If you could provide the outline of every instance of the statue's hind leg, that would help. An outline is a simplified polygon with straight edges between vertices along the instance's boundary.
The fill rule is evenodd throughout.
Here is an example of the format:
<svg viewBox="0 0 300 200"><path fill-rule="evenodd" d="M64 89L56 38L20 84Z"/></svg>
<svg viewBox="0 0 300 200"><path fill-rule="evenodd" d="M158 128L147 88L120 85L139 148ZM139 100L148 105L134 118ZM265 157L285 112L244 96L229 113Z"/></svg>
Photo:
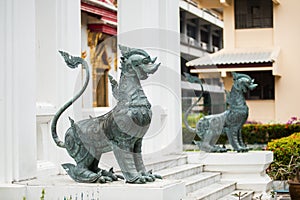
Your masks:
<svg viewBox="0 0 300 200"><path fill-rule="evenodd" d="M62 165L63 167L71 178L77 182L89 183L96 182L97 182L100 177L100 175L90 170L88 164L90 164L94 158L90 155L86 156L88 157L84 157L87 159L81 160L83 161L76 164L78 165L75 165L68 163Z"/></svg>
<svg viewBox="0 0 300 200"><path fill-rule="evenodd" d="M89 167L91 166L95 159L91 153L85 147L78 136L77 130L75 125L73 122L72 125L68 130L65 136L65 143L66 149L71 157L75 160L77 165L76 166L70 163L67 163L62 165L63 167L72 179L78 182L96 182L100 176L96 173L90 170Z"/></svg>

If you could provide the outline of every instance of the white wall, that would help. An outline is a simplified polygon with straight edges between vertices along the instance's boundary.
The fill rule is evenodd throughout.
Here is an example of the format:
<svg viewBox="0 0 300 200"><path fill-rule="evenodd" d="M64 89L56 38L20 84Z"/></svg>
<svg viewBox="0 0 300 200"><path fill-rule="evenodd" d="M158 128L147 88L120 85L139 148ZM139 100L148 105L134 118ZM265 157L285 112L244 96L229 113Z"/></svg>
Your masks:
<svg viewBox="0 0 300 200"><path fill-rule="evenodd" d="M180 61L180 45L179 22L179 4L178 0L132 0L130 1L119 1L118 8L118 43L124 45L132 47L145 49L153 57L158 56L157 62L161 62L161 66L156 73L142 83L149 100L152 105L153 115L150 128L144 139L143 150L144 154L156 153L165 154L178 152L182 151L181 120Z"/></svg>
<svg viewBox="0 0 300 200"><path fill-rule="evenodd" d="M35 4L34 0L23 1L11 0L2 0L0 3L0 56L0 125L0 183L10 183L13 181L30 178L34 176L36 172L36 147L35 142L36 138L35 127L35 52Z"/></svg>

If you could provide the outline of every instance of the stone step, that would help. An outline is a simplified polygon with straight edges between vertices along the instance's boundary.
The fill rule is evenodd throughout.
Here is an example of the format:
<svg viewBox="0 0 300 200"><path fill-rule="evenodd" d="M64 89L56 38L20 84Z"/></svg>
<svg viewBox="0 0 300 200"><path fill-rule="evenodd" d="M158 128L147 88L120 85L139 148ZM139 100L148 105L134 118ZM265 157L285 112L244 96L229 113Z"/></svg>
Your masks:
<svg viewBox="0 0 300 200"><path fill-rule="evenodd" d="M219 182L221 178L221 174L216 172L217 173L209 172L202 172L202 173L192 176L183 179L181 180L185 183L186 189L186 193L190 193L199 189L215 183Z"/></svg>
<svg viewBox="0 0 300 200"><path fill-rule="evenodd" d="M165 169L174 167L175 166L182 165L187 163L187 155L185 154L170 154L168 155L160 155L162 156L156 155L143 155L143 159L145 166L147 170L151 170L155 173L157 174L157 171ZM112 152L108 152L108 153L103 154L100 161L100 168L108 170L112 167L113 167L115 172L120 173L121 171L119 166L113 153Z"/></svg>
<svg viewBox="0 0 300 200"><path fill-rule="evenodd" d="M145 165L147 170L159 171L160 170L171 168L177 166L183 165L187 163L187 155L182 154L180 155L170 155L162 157L159 159L158 160L157 155L155 160L150 159L146 157L144 160L145 160Z"/></svg>
<svg viewBox="0 0 300 200"><path fill-rule="evenodd" d="M231 193L220 199L219 200L252 200L254 193L253 191L241 190L236 190ZM240 196L241 198L239 199L238 195L242 195Z"/></svg>
<svg viewBox="0 0 300 200"><path fill-rule="evenodd" d="M203 171L203 165L199 164L183 164L185 165L181 165L170 168L164 169L160 171L157 172L157 174L161 175L163 178L168 179L176 179L180 180L187 177L199 174L200 173Z"/></svg>
<svg viewBox="0 0 300 200"><path fill-rule="evenodd" d="M183 199L186 200L215 200L223 197L229 194L234 191L236 187L236 183L235 182L227 181L221 181L216 183L215 183L202 188L188 194L186 198Z"/></svg>

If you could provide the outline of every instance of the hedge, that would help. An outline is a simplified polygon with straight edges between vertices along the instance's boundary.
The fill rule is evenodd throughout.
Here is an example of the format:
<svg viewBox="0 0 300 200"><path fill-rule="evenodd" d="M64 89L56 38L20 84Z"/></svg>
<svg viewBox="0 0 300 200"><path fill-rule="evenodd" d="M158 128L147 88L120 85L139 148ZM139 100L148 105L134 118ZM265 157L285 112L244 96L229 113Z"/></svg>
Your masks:
<svg viewBox="0 0 300 200"><path fill-rule="evenodd" d="M246 144L266 144L270 141L284 137L286 137L296 132L300 132L300 124L273 124L267 125L269 124L245 124L242 129L242 135L243 139ZM223 135L221 135L218 141L219 144L224 144L228 143L227 138L227 136ZM185 140L185 137L193 133L190 133L183 125L183 133L184 143L189 143L189 141ZM199 140L199 138L195 136L194 140Z"/></svg>
<svg viewBox="0 0 300 200"><path fill-rule="evenodd" d="M289 171L287 167L290 163L291 162L291 158L295 158L300 156L300 133L295 133L287 137L282 137L284 138L274 140L268 143L267 148L267 150L273 151L274 155L274 159L268 170L268 174L274 179L272 180L287 180L289 175L287 172ZM282 172L286 172L284 173L279 173L283 170L281 169L286 169Z"/></svg>

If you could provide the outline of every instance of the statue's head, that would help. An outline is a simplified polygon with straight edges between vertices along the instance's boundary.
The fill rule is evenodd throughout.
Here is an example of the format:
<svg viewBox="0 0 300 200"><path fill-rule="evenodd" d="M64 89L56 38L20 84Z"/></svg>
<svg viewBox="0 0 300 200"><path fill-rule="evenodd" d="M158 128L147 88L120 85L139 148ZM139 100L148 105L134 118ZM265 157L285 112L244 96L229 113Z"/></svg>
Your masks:
<svg viewBox="0 0 300 200"><path fill-rule="evenodd" d="M232 72L234 83L233 87L237 88L236 89L245 93L249 90L252 90L256 88L257 86L258 85L253 82L256 81L249 76L245 74L243 74Z"/></svg>
<svg viewBox="0 0 300 200"><path fill-rule="evenodd" d="M122 56L121 58L122 72L128 74L134 75L135 74L140 80L144 80L148 78L149 74L152 74L156 72L160 64L161 63L155 64L156 58L151 58L147 52L141 49L136 49L123 46L119 45L119 47L121 51Z"/></svg>

